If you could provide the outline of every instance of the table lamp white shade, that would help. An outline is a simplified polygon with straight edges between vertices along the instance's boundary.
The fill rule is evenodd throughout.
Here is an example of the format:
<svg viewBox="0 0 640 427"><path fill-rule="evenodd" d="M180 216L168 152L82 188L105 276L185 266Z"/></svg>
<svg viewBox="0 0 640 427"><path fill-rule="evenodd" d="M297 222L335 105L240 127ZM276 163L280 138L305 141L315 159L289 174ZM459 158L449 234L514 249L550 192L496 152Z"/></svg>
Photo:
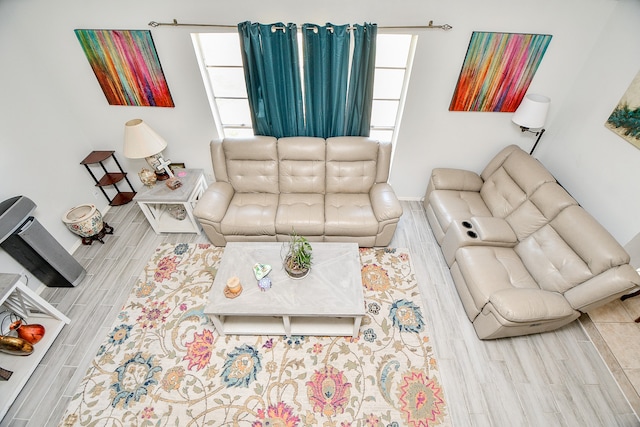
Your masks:
<svg viewBox="0 0 640 427"><path fill-rule="evenodd" d="M163 151L167 146L167 142L144 122L140 119L133 119L125 122L124 145L124 153L125 157L135 159L140 158L144 158L155 155Z"/></svg>
<svg viewBox="0 0 640 427"><path fill-rule="evenodd" d="M532 129L542 128L544 126L550 103L550 98L537 94L527 94L513 115L512 120L515 124L523 128Z"/></svg>

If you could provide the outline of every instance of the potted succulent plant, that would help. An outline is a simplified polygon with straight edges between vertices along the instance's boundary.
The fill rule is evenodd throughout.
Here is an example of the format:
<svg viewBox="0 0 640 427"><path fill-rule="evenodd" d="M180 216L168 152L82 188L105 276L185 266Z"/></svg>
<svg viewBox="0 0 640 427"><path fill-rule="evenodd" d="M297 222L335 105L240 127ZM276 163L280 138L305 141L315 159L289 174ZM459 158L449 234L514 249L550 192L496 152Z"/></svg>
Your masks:
<svg viewBox="0 0 640 427"><path fill-rule="evenodd" d="M293 231L288 242L287 251L283 258L283 262L286 273L292 278L298 279L308 276L312 262L312 247L308 240L304 237L299 235Z"/></svg>

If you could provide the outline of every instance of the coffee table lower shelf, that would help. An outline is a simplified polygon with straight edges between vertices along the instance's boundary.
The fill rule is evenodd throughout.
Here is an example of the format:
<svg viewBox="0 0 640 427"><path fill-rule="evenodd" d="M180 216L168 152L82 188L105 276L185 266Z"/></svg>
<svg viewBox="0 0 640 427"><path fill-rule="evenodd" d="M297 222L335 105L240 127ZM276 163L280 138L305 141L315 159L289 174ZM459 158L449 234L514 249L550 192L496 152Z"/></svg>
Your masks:
<svg viewBox="0 0 640 427"><path fill-rule="evenodd" d="M284 335L289 337L293 335L326 336L347 336L358 337L362 316L348 317L317 317L295 316L241 316L209 315L219 335Z"/></svg>

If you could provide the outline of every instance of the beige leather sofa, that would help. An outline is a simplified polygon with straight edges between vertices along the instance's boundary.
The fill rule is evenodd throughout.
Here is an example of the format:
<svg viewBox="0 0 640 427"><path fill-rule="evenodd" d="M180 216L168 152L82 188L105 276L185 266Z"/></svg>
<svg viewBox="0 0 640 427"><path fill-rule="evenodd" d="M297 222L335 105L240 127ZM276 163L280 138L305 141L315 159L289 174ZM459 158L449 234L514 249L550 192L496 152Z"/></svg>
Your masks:
<svg viewBox="0 0 640 427"><path fill-rule="evenodd" d="M486 339L529 334L556 329L578 318L580 314L621 296L639 286L640 277L629 264L629 256L616 240L563 189L541 163L513 144L505 148L496 155L479 175L469 171L453 169L434 169L425 196L424 205L429 223L448 263L458 294L479 338Z"/></svg>
<svg viewBox="0 0 640 427"><path fill-rule="evenodd" d="M227 139L210 143L216 181L206 191L196 205L194 213L211 242L217 246L225 246L228 241L287 241L292 230L312 241L357 242L361 247L388 246L403 210L391 186L387 183L390 165L391 145L362 137L337 137L328 139L308 137L277 138L262 136L241 139Z"/></svg>

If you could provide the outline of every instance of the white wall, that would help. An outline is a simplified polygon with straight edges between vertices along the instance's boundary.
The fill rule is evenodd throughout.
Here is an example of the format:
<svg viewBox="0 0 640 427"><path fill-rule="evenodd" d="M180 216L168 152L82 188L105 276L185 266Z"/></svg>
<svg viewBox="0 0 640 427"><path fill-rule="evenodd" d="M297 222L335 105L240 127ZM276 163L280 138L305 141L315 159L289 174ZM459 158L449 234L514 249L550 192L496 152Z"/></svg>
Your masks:
<svg viewBox="0 0 640 427"><path fill-rule="evenodd" d="M631 165L640 158L640 152L602 126L639 67L638 51L640 6L636 0L585 0L524 2L503 0L442 2L418 0L391 2L387 0L327 0L313 4L292 0L265 2L261 0L221 2L154 0L91 2L75 0L0 0L0 41L2 96L0 103L0 154L4 175L0 188L0 200L22 193L37 203L36 217L69 251L79 240L65 228L60 218L67 209L82 203L95 203L101 210L107 207L103 196L93 197L93 181L79 162L93 149L113 149L137 188L141 185L135 173L146 164L141 160L127 160L122 154L123 124L131 118L141 117L169 141L168 158L211 171L207 144L216 134L190 40L190 32L204 30L196 27L148 27L148 21L234 24L246 20L265 22L376 22L381 26L449 23L455 28L451 31L421 30L406 107L390 180L401 198L422 198L431 168L443 166L463 167L478 171L503 146L514 142L528 150L534 140L510 123L510 114L448 112L448 107L472 31L532 32L553 34L553 39L530 89L552 97L552 105L546 133L536 154L568 188L623 244L639 230L636 215L639 172ZM150 29L176 106L168 108L109 106L72 30L77 29ZM24 270L0 250L0 271L17 272Z"/></svg>
<svg viewBox="0 0 640 427"><path fill-rule="evenodd" d="M605 127L604 124L633 79L640 70L640 4L637 0L617 1L614 12L609 16L602 16L603 26L596 42L593 46L581 71L571 78L568 96L549 124L548 131L540 145L539 158L550 169L565 188L624 245L640 231L640 151L632 145Z"/></svg>

